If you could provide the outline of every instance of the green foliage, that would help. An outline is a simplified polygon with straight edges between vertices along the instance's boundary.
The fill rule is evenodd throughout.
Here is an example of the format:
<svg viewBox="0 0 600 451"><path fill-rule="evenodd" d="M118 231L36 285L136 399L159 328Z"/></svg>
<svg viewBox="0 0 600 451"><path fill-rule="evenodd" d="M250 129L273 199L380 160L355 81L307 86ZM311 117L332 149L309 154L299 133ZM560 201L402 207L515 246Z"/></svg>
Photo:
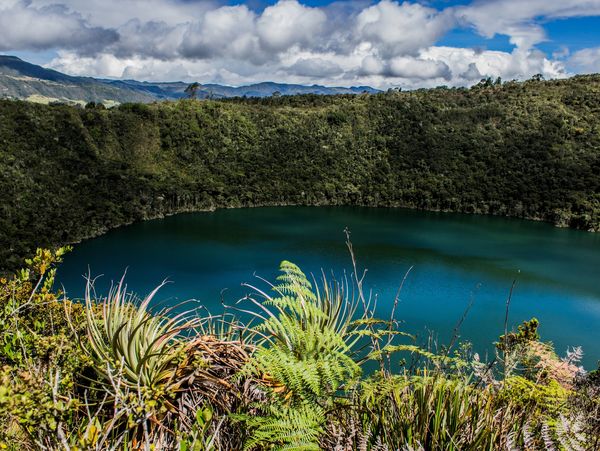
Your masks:
<svg viewBox="0 0 600 451"><path fill-rule="evenodd" d="M100 302L99 308L94 304L98 301L91 297L89 285L86 293L87 339L90 345L90 354L97 372L105 384L111 384L113 378L118 375L122 377L122 382L128 389L157 390L164 392L170 392L176 389L179 383L176 372L178 364L177 360L183 357L184 351L180 342L174 339L189 326L184 323L186 319L168 317L162 312L152 315L147 309L157 290L148 295L138 306L126 292L121 282L118 286L112 289L107 298Z"/></svg>
<svg viewBox="0 0 600 451"><path fill-rule="evenodd" d="M332 292L328 289L316 294L312 291L310 282L298 267L289 262L282 262L280 269L283 274L278 278L279 284L273 288L279 297L267 297L262 305L271 307L274 312L265 308L268 317L254 329L258 336L264 337L261 341L264 345L259 348L255 354L252 363L254 372L270 380L283 395L299 401L308 400L317 404L324 402L343 386L355 380L361 373L360 366L352 359L352 346L357 340L349 340L349 330L352 318L345 312L341 312L343 301L339 292Z"/></svg>
<svg viewBox="0 0 600 451"><path fill-rule="evenodd" d="M39 246L51 247L93 236L120 225L179 212L228 207L271 205L336 205L401 206L413 208L514 216L547 221L558 225L590 230L600 229L600 182L598 76L582 76L564 80L493 84L470 89L441 89L354 96L288 96L220 101L183 101L148 105L128 104L109 109L35 105L26 102L0 101L0 267L13 270Z"/></svg>
<svg viewBox="0 0 600 451"><path fill-rule="evenodd" d="M357 381L362 372L360 366L354 359L355 353L353 347L358 341L351 333L355 306L345 298L339 287L330 284L324 279L320 290L314 290L306 276L295 264L285 261L280 266L281 275L277 279L279 283L272 287L277 296L272 297L263 293L264 298L262 303L252 300L265 314L264 320L252 330L258 338L259 345L248 365L248 371L261 378L265 390L271 394L274 404L259 416L241 417L251 432L251 438L247 445L248 450L258 445L282 449L295 449L310 450L319 449L319 438L324 430L325 420L324 409L333 408L342 391L350 389Z"/></svg>
<svg viewBox="0 0 600 451"><path fill-rule="evenodd" d="M172 447L175 440L188 443L193 450L215 449L213 437L217 425L230 424L223 419L229 410L235 410L240 398L234 377L244 364L245 346L230 339L227 328L214 325L211 318L195 319L195 314L173 316L170 311L150 312L149 306L154 293L139 303L119 285L103 300L94 299L89 285L85 304L62 299L52 290L55 268L67 248L54 252L39 250L15 276L0 280L0 340L0 418L0 445L21 443L24 448L104 450L124 442L135 448L140 441L158 447ZM227 438L221 442L234 445L240 440ZM211 403L199 411L196 407L207 403L209 398ZM209 412L218 419L215 424L208 416ZM221 342L214 337L217 332Z"/></svg>
<svg viewBox="0 0 600 451"><path fill-rule="evenodd" d="M324 433L325 414L322 409L313 405L304 403L293 406L275 404L267 408L260 416L249 415L237 417L245 422L247 428L253 433L244 446L244 450L259 449L266 449L276 451L288 450L305 451L316 451L322 449L319 445L320 436Z"/></svg>
<svg viewBox="0 0 600 451"><path fill-rule="evenodd" d="M547 384L537 383L520 376L513 376L506 379L501 389L498 394L498 401L514 405L518 407L532 409L556 414L562 411L565 407L570 391L563 387L556 380L550 380Z"/></svg>
<svg viewBox="0 0 600 451"><path fill-rule="evenodd" d="M41 438L50 434L56 434L65 422L72 422L77 416L77 411L81 403L71 397L75 387L77 373L84 370L89 364L82 349L76 343L75 332L70 326L70 318L77 319L80 331L84 315L81 306L59 298L60 294L53 291L56 264L60 263L64 254L70 248L61 248L54 252L38 249L33 258L26 260L27 266L11 277L0 279L0 423L5 426L0 433L0 441L27 442L27 437Z"/></svg>
<svg viewBox="0 0 600 451"><path fill-rule="evenodd" d="M213 410L210 405L204 407L197 410L195 417L195 422L190 431L178 438L179 451L213 451L216 449L215 442L215 435L211 431L211 425L213 418Z"/></svg>
<svg viewBox="0 0 600 451"><path fill-rule="evenodd" d="M280 275L270 294L255 288L259 299L245 298L253 307L256 323L248 327L228 316L219 319L150 309L156 290L140 302L119 284L104 298L96 299L89 285L85 303L74 304L52 292L55 265L64 252L39 250L14 277L0 281L1 320L6 327L0 330L3 346L0 350L0 449L100 450L109 449L178 449L183 451L360 449L365 450L406 449L449 450L544 449L594 449L598 447L599 373L584 374L573 364L581 353L574 349L561 361L550 345L539 342L536 320L529 321L499 341L522 367L509 375L468 357L468 353L439 354L412 344L396 344L393 339L404 336L394 319L385 322L374 318L362 293L362 278L341 283L325 279L311 282L294 263L282 262ZM386 363L393 352L409 352L424 358L424 363L394 370ZM363 375L362 364L374 360L380 364L379 368Z"/></svg>
<svg viewBox="0 0 600 451"><path fill-rule="evenodd" d="M360 400L370 441L373 447L377 442L389 444L402 443L415 449L458 450L475 450L494 449L499 435L500 426L494 418L494 411L490 408L491 392L478 390L466 381L454 379L447 379L441 375L430 375L426 373L416 377L399 376L373 379L365 381Z"/></svg>
<svg viewBox="0 0 600 451"><path fill-rule="evenodd" d="M584 375L580 375L576 378L574 389L570 395L568 405L572 411L577 412L579 417L585 419L579 423L581 428L586 437L593 438L592 449L600 448L600 367L596 370Z"/></svg>
<svg viewBox="0 0 600 451"><path fill-rule="evenodd" d="M26 261L27 267L19 271L12 278L0 278L0 365L24 366L36 360L57 364L62 368L72 370L81 364L81 355L71 341L73 334L68 321L69 314L81 321L83 312L80 305L63 302L59 299L60 293L53 292L53 287L56 270L55 265L61 262L63 254L70 248L62 248L54 252L38 249L34 257Z"/></svg>
<svg viewBox="0 0 600 451"><path fill-rule="evenodd" d="M174 314L174 308L151 312L150 306L160 286L139 302L126 291L122 281L103 299L99 300L91 296L92 288L89 284L86 293L86 336L80 338L93 364L96 395L116 406L111 421L111 427L127 431L132 437L163 446L176 440L188 450L214 450L216 422L212 421L217 414L222 416L232 410L239 397L238 388L226 379L232 379L245 362L238 359L245 354L235 343L230 343L225 327L214 327L212 318L200 318L194 310ZM221 331L220 342L213 336L205 333L216 333L217 329ZM224 417L217 424L223 425ZM194 410L195 417L189 419Z"/></svg>
<svg viewBox="0 0 600 451"><path fill-rule="evenodd" d="M107 297L99 302L91 297L91 287L89 283L86 293L87 338L83 349L89 349L89 355L96 373L96 380L103 392L111 393L111 401L118 405L124 405L122 422L126 420L131 427L148 418L154 419L163 417L169 411L175 410L174 399L189 375L193 372L193 363L189 361L185 341L177 340L177 336L193 325L183 315L172 317L167 316L167 312L149 313L148 308L158 288L151 293L138 305L126 292L121 281L119 285L113 288Z"/></svg>
<svg viewBox="0 0 600 451"><path fill-rule="evenodd" d="M540 322L535 318L524 322L518 326L518 332L510 332L505 335L500 336L499 342L495 344L498 350L505 352L509 352L517 347L524 346L533 341L539 340L539 335L537 331Z"/></svg>

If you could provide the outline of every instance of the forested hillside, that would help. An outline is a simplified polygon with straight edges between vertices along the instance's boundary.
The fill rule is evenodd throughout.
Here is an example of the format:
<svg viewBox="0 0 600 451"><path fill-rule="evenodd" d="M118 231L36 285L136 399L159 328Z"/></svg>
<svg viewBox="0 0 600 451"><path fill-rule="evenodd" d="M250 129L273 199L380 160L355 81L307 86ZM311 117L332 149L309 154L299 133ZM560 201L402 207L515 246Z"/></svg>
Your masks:
<svg viewBox="0 0 600 451"><path fill-rule="evenodd" d="M524 217L587 230L600 230L600 76L579 76L568 80L497 84L486 81L470 89L438 89L368 95L323 97L314 95L218 101L186 100L148 105L127 104L108 110L93 104L83 108L60 105L48 106L16 101L0 100L0 266L12 269L39 246L53 246L90 237L126 223L177 212L216 208L281 204L401 206Z"/></svg>

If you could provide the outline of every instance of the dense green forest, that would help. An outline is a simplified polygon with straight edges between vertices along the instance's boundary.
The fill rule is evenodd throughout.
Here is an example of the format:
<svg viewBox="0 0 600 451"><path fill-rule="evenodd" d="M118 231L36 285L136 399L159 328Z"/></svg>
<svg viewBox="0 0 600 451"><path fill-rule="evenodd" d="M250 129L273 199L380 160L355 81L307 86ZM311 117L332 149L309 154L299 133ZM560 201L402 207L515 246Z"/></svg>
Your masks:
<svg viewBox="0 0 600 451"><path fill-rule="evenodd" d="M152 104L126 104L109 109L91 103L85 108L62 105L40 105L17 101L0 101L0 267L14 269L39 246L52 247L90 237L126 223L178 212L226 207L290 204L393 206L513 216L547 221L557 225L600 231L600 76L576 76L567 80L496 83L486 80L468 90L443 88L405 92L392 91L374 95L346 95L327 97L312 95L214 101L187 100Z"/></svg>

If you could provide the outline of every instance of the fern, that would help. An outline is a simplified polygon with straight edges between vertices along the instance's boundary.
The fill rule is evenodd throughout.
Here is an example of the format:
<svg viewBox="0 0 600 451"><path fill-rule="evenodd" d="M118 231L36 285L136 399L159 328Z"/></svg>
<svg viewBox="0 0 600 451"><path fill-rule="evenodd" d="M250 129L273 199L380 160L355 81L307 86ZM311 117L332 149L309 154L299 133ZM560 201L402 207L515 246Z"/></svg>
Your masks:
<svg viewBox="0 0 600 451"><path fill-rule="evenodd" d="M301 404L297 406L281 406L276 404L269 407L263 416L237 416L237 420L243 420L253 432L252 436L246 443L244 449L249 450L260 446L260 449L281 450L314 451L320 450L319 437L324 432L323 425L324 412L320 408L305 404Z"/></svg>
<svg viewBox="0 0 600 451"><path fill-rule="evenodd" d="M324 282L320 291L314 291L305 274L295 264L285 261L279 266L282 273L277 279L279 284L272 288L278 296L265 298L262 304L269 312L268 318L254 328L258 336L263 337L250 365L253 371L270 382L271 388L275 389L287 400L291 398L296 402L309 401L322 406L337 390L358 378L362 371L352 357L353 352L352 347L357 340L351 333L352 314L356 311L354 307L345 305L346 300L340 290Z"/></svg>
<svg viewBox="0 0 600 451"><path fill-rule="evenodd" d="M546 422L542 424L541 431L541 436L546 450L549 451L556 451L555 444L549 425Z"/></svg>
<svg viewBox="0 0 600 451"><path fill-rule="evenodd" d="M357 305L347 298L339 284L329 282L324 278L320 287L315 289L301 269L292 263L285 261L279 266L282 273L277 279L278 284L272 287L276 296L264 295L262 302L254 301L267 316L252 330L258 338L256 350L247 367L247 371L259 377L274 402L262 415L244 419L252 433L246 449L271 446L275 449L319 449L318 440L323 431L326 420L325 410L333 406L341 392L354 385L361 375L361 368L354 358L356 352L354 348L360 337L354 334L356 328L352 323Z"/></svg>
<svg viewBox="0 0 600 451"><path fill-rule="evenodd" d="M310 302L316 302L316 297L312 290L312 285L298 266L288 261L283 261L280 265L280 270L282 274L276 278L280 282L274 289L282 294L287 294L293 297L304 298Z"/></svg>

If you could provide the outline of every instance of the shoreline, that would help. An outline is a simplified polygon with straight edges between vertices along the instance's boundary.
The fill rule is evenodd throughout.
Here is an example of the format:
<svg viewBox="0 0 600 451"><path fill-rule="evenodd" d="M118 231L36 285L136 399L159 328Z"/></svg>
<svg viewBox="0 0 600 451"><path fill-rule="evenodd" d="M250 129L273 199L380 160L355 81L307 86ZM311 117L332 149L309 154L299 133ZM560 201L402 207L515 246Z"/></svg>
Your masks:
<svg viewBox="0 0 600 451"><path fill-rule="evenodd" d="M465 215L470 216L484 216L529 221L547 224L559 229L566 229L590 233L598 233L600 230L591 229L587 230L574 227L564 224L555 223L540 217L530 217L491 213L469 212L459 211L448 209L437 209L419 208L408 206L402 204L390 205L381 205L330 203L308 204L285 202L274 202L270 203L265 203L249 205L230 206L214 206L206 208L184 208L177 211L147 216L146 218L131 221L98 231L96 233L63 243L53 244L57 247L64 245L73 245L102 236L114 230L131 225L143 222L163 219L181 214L210 213L219 210L282 207L306 207L310 208L331 207L346 207L371 208L378 209L382 208L401 209L424 212Z"/></svg>

